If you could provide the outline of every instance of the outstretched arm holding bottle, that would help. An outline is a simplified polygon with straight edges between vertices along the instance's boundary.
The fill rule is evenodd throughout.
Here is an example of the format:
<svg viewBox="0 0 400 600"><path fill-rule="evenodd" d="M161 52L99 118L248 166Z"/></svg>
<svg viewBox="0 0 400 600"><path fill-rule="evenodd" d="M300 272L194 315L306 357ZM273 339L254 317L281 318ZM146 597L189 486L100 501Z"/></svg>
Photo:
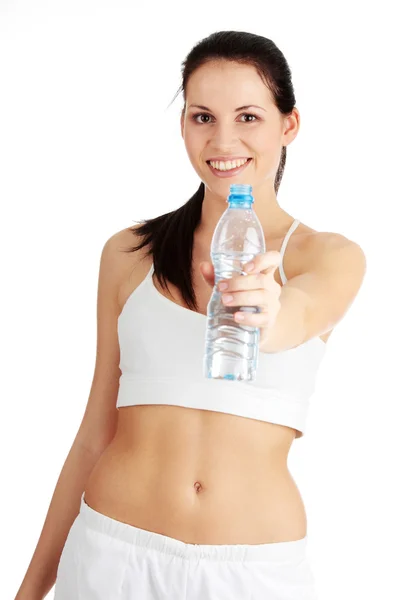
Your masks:
<svg viewBox="0 0 400 600"><path fill-rule="evenodd" d="M366 261L364 253L358 244L339 234L323 232L311 235L304 242L304 266L302 272L297 274L281 287L274 277L274 273L281 260L280 253L276 251L270 251L256 255L251 262L244 266L247 276L237 276L218 282L218 289L223 292L222 300L229 306L259 306L262 310L256 314L237 310L234 318L239 324L260 327L260 351L269 353L283 351L297 346L332 329L344 316L353 302L362 283L366 270ZM203 262L200 266L203 277L210 286L214 287L214 270L211 262ZM248 269L253 262L253 268ZM225 284L223 290L220 284Z"/></svg>

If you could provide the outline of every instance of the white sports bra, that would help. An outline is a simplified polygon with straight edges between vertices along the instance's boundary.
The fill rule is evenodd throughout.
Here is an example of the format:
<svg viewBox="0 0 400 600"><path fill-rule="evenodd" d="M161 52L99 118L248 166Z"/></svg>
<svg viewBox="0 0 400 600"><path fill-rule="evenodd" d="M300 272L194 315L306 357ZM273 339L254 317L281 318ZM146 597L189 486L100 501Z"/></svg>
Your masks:
<svg viewBox="0 0 400 600"><path fill-rule="evenodd" d="M325 343L318 336L294 348L275 353L259 353L256 381L235 381L204 378L203 361L207 316L177 304L163 295L154 285L152 277L154 270L153 264L147 275L129 296L118 318L118 334L120 350L120 373L117 408L135 405L171 405L226 413L292 427L296 430L296 439L304 434L310 397L314 392L316 374L326 348ZM280 251L283 257L289 237L300 223L296 218L286 235ZM283 259L279 267L283 285L287 281L282 265Z"/></svg>

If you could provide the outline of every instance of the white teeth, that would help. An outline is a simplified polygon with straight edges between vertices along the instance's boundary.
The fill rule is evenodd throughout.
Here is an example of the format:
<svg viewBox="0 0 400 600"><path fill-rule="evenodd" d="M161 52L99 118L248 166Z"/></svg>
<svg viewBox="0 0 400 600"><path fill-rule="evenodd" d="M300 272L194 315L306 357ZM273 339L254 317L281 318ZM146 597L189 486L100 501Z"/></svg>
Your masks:
<svg viewBox="0 0 400 600"><path fill-rule="evenodd" d="M248 159L239 159L241 160L227 161L226 162L220 161L210 161L211 166L216 169L218 170L225 171L233 169L239 167L243 165L247 162Z"/></svg>

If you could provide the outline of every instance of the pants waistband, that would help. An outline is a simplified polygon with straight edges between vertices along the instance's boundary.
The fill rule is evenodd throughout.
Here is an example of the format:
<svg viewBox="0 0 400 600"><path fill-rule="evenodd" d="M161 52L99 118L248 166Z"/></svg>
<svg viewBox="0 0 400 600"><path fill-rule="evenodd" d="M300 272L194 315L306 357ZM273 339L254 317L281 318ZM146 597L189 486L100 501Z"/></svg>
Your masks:
<svg viewBox="0 0 400 600"><path fill-rule="evenodd" d="M307 540L307 535L303 538L298 540L258 544L238 544L216 545L192 544L161 534L142 529L122 522L105 515L93 509L86 503L83 492L81 497L80 516L87 527L102 533L140 547L151 549L185 558L205 558L213 560L252 561L292 561L301 560L305 555Z"/></svg>

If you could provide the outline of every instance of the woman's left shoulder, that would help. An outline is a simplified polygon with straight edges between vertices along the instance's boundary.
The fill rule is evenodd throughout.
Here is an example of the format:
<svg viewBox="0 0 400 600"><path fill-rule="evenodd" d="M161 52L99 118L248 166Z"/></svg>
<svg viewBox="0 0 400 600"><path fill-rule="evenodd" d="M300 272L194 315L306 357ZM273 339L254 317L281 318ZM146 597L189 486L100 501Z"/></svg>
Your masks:
<svg viewBox="0 0 400 600"><path fill-rule="evenodd" d="M361 262L366 263L366 258L365 253L361 246L356 241L351 239L340 233L336 232L317 231L305 226L303 230L299 231L298 242L298 248L304 252L312 261L332 257L336 260L346 260L350 257L356 259L358 258Z"/></svg>

